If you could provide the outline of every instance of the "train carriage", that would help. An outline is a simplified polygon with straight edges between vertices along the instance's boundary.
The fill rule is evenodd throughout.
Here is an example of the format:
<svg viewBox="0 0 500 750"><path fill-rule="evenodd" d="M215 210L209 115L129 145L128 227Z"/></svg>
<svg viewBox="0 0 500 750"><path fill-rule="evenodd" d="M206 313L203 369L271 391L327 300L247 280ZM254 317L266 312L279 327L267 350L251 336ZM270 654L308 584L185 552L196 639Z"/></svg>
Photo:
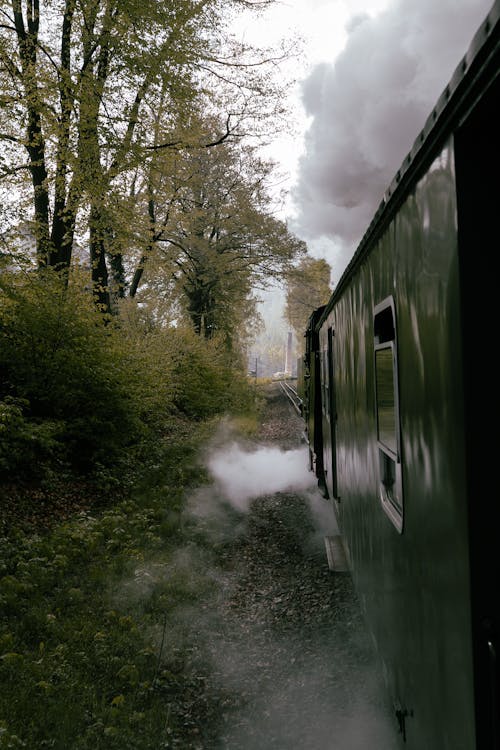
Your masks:
<svg viewBox="0 0 500 750"><path fill-rule="evenodd" d="M499 171L498 140L500 2L495 3L395 178L328 304L311 317L306 337L305 371L315 374L304 391L311 464L334 507L355 584L379 656L402 744L413 750L499 750L498 650L500 579L496 549L499 530L497 474L498 381L495 360L498 291L494 263L498 249Z"/></svg>

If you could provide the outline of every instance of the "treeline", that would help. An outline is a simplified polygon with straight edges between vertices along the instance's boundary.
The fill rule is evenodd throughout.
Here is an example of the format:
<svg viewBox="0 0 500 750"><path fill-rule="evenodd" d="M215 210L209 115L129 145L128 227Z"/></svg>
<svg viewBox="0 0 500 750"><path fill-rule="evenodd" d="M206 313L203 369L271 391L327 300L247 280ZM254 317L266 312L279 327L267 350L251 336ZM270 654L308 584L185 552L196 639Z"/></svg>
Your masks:
<svg viewBox="0 0 500 750"><path fill-rule="evenodd" d="M168 421L181 414L200 419L229 408L236 390L244 401L243 362L245 339L256 318L254 287L284 274L306 248L274 215L269 186L274 166L257 155L263 139L282 127L284 82L274 72L288 52L250 48L231 35L230 24L238 12L259 11L271 3L259 0L170 0L164 3L130 0L13 0L0 8L0 273L0 479L40 479L50 471L83 473L108 479L123 477L123 460L141 462L145 452L150 460Z"/></svg>

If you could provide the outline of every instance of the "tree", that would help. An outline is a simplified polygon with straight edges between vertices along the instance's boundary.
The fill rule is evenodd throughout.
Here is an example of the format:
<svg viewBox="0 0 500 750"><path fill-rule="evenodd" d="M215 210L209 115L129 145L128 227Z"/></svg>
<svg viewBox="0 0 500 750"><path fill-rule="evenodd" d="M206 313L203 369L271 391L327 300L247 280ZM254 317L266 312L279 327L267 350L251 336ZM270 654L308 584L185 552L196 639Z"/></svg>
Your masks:
<svg viewBox="0 0 500 750"><path fill-rule="evenodd" d="M331 294L330 280L331 268L327 261L323 259L317 259L307 256L301 260L297 266L288 274L287 281L286 301L285 314L296 335L298 341L302 341L307 321L313 310L327 302Z"/></svg>
<svg viewBox="0 0 500 750"><path fill-rule="evenodd" d="M229 344L247 319L254 314L255 302L252 295L255 287L285 274L305 251L305 244L290 233L285 223L274 217L267 184L273 166L259 158L252 148L245 149L229 142L214 149L187 150L177 157L175 168L170 163L168 175L160 175L154 199L147 202L154 221L154 252L165 264L164 269L169 273L170 291L179 300L195 331L206 338L211 338L215 332L222 332ZM144 268L143 256L139 265Z"/></svg>
<svg viewBox="0 0 500 750"><path fill-rule="evenodd" d="M49 0L41 7L38 0L11 0L11 10L0 9L0 95L5 115L0 121L0 137L9 149L1 176L27 190L19 178L26 172L32 177L32 230L36 240L38 265L69 269L79 210L84 233L88 234L94 293L103 310L110 310L107 256L114 261L115 278L121 278L120 257L115 258L114 243L119 227L109 199L112 192L124 199L123 190L131 188L141 167L158 151L193 146L192 133L178 133L181 116L198 95L215 107L220 105L208 83L216 80L227 101L230 88L232 101L223 130L203 146L214 145L248 133L259 102L260 122L269 121L280 112L279 93L268 72L280 55L256 54L228 39L225 20L231 10L266 7L271 0L170 0L166 3L132 0ZM151 122L161 101L164 114L161 137L151 141Z"/></svg>

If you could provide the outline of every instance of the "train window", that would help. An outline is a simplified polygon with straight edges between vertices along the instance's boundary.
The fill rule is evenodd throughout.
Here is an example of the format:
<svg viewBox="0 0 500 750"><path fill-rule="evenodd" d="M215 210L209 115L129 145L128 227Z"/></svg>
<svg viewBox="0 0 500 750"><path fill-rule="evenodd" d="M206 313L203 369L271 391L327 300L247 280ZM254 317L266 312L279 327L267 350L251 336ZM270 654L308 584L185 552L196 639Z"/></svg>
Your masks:
<svg viewBox="0 0 500 750"><path fill-rule="evenodd" d="M378 439L392 454L397 454L397 438L394 375L394 364L393 347L392 342L387 346L375 350L377 420Z"/></svg>
<svg viewBox="0 0 500 750"><path fill-rule="evenodd" d="M374 308L374 353L375 375L375 394L377 437L379 460L379 494L383 508L397 529L401 534L403 527L403 501L400 444L398 385L397 348L395 308L393 298L389 297Z"/></svg>

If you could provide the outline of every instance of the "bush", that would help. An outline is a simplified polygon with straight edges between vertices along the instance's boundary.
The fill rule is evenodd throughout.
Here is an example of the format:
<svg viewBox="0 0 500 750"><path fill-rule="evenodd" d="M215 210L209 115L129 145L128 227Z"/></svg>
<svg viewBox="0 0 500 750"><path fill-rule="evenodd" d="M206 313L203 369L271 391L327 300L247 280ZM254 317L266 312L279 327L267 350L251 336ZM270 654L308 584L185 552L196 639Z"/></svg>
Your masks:
<svg viewBox="0 0 500 750"><path fill-rule="evenodd" d="M61 453L60 437L63 429L63 423L49 420L38 423L28 420L24 413L29 404L26 400L17 399L7 396L0 404L0 478L7 478L12 474L20 474L29 479L40 479L43 472L43 467L50 463L64 463L64 457Z"/></svg>
<svg viewBox="0 0 500 750"><path fill-rule="evenodd" d="M125 352L120 348L117 333L112 326L104 326L102 317L95 311L90 295L75 285L68 290L57 275L48 271L42 274L12 275L2 286L0 297L0 395L3 400L4 421L11 427L4 431L1 450L3 471L26 474L34 460L45 461L58 454L67 459L78 472L89 472L97 464L112 465L121 450L141 437L141 425L129 398L129 381L132 374ZM29 446L30 450L23 454L23 449Z"/></svg>
<svg viewBox="0 0 500 750"><path fill-rule="evenodd" d="M106 320L95 308L91 296L76 276L67 287L57 274L48 270L44 272L14 273L3 276L0 289L0 477L41 477L45 471L68 466L76 473L98 477L100 484L124 477L130 468L136 473L140 464L154 463L165 446L162 436L171 433L169 423L177 414L189 419L201 420L250 404L251 391L240 367L221 342L200 338L191 329L146 325L139 315L127 314L115 320Z"/></svg>
<svg viewBox="0 0 500 750"><path fill-rule="evenodd" d="M217 339L207 340L197 335L190 329L171 329L170 336L176 343L172 356L173 375L175 384L174 403L180 411L192 418L201 419L229 411L247 404L251 393L246 380L240 372L232 356Z"/></svg>

